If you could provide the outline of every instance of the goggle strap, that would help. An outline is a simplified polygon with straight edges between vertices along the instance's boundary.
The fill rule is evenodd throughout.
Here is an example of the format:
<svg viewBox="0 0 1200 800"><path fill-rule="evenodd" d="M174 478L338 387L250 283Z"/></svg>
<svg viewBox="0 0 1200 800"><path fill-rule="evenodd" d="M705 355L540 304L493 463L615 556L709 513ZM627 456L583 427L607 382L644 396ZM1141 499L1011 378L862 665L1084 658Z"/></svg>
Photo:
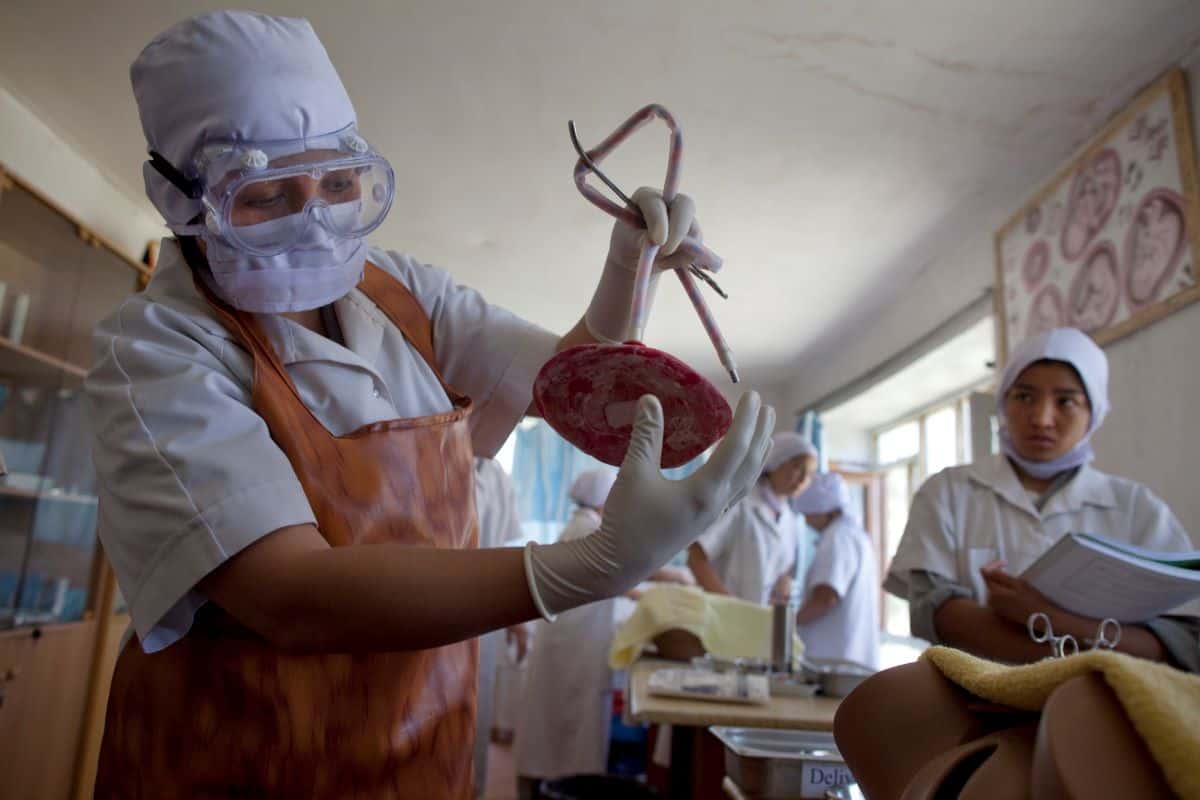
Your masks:
<svg viewBox="0 0 1200 800"><path fill-rule="evenodd" d="M203 196L203 186L200 180L187 177L173 166L166 158L156 151L149 151L150 159L148 163L169 182L190 199L197 200Z"/></svg>

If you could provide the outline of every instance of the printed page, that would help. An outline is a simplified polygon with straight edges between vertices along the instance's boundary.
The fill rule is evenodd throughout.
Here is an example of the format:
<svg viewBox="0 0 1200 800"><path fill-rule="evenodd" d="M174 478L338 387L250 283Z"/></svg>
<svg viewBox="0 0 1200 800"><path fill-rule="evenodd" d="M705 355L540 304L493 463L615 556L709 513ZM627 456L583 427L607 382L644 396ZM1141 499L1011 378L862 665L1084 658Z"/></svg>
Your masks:
<svg viewBox="0 0 1200 800"><path fill-rule="evenodd" d="M1142 622L1166 612L1200 596L1200 574L1161 565L1145 565L1124 554L1105 552L1095 545L1069 536L1059 542L1021 576L1054 603L1073 613L1096 618L1112 617L1122 622Z"/></svg>

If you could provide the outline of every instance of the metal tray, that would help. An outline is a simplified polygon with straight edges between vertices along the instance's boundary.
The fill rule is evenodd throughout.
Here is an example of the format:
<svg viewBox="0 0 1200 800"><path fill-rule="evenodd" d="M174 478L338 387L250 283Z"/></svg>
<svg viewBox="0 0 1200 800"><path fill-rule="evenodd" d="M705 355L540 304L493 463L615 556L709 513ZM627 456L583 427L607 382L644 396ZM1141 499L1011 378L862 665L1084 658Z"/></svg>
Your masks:
<svg viewBox="0 0 1200 800"><path fill-rule="evenodd" d="M803 800L824 798L829 789L850 784L853 779L840 754L831 733L787 730L725 727L713 727L709 729L725 746L725 767L727 775L738 785L749 800Z"/></svg>

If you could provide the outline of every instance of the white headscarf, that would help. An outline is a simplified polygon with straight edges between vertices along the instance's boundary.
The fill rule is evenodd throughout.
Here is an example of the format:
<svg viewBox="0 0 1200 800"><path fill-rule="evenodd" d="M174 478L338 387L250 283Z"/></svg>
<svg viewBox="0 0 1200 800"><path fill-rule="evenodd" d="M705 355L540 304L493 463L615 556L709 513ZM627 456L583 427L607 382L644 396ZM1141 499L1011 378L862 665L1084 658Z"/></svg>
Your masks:
<svg viewBox="0 0 1200 800"><path fill-rule="evenodd" d="M996 397L997 415L999 422L999 434L1002 451L1028 474L1040 479L1051 478L1059 473L1088 463L1095 457L1089 440L1102 423L1109 410L1108 387L1108 362L1104 353L1088 335L1074 328L1058 328L1029 339L1017 347L1006 366ZM1088 397L1091 413L1089 425L1083 438L1068 453L1051 461L1032 461L1020 455L1013 444L1005 416L1005 397L1025 369L1035 363L1044 360L1063 362L1072 366L1078 373Z"/></svg>
<svg viewBox="0 0 1200 800"><path fill-rule="evenodd" d="M799 456L806 455L816 456L817 452L812 443L799 433L791 432L783 432L772 437L772 445L764 466L764 473L773 472L785 463Z"/></svg>
<svg viewBox="0 0 1200 800"><path fill-rule="evenodd" d="M604 470L599 469L582 472L575 480L569 492L569 496L571 500L581 506L594 509L602 508L616 480L616 472L612 470Z"/></svg>
<svg viewBox="0 0 1200 800"><path fill-rule="evenodd" d="M148 44L130 67L131 81L148 147L161 154L178 170L188 174L201 143L209 139L263 142L301 139L335 132L357 122L353 105L325 50L308 21L241 11L219 11L190 18L167 29ZM147 162L142 169L147 193L170 227L183 227L203 209L199 200L186 197Z"/></svg>
<svg viewBox="0 0 1200 800"><path fill-rule="evenodd" d="M793 508L798 514L820 514L846 510L850 503L849 492L844 480L839 473L819 473L813 476L813 480L806 490L793 501Z"/></svg>

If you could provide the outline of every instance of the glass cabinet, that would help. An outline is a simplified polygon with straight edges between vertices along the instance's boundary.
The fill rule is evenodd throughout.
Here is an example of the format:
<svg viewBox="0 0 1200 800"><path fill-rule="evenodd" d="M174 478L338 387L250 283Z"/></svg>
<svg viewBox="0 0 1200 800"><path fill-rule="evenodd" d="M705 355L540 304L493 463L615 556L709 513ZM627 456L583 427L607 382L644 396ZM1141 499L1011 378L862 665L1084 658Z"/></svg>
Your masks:
<svg viewBox="0 0 1200 800"><path fill-rule="evenodd" d="M95 603L101 566L96 543L97 499L81 386L93 359L91 335L94 325L147 280L150 269L118 254L112 247L74 222L50 202L0 168L0 461L7 473L0 477L0 628L80 620Z"/></svg>

